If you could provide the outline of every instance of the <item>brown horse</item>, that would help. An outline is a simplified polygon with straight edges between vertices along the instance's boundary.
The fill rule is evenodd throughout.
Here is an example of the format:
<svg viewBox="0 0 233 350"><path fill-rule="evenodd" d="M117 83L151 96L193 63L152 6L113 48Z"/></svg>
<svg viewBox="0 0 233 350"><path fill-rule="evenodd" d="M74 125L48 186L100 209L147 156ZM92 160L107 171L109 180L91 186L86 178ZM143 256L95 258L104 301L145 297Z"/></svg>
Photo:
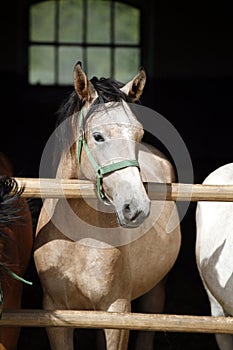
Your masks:
<svg viewBox="0 0 233 350"><path fill-rule="evenodd" d="M33 235L31 214L26 200L20 197L22 190L18 188L17 182L12 178L13 174L13 170L12 165L8 158L4 154L0 152L0 240L0 282L2 301L0 311L4 313L4 309L20 309L21 305L22 291L23 287L21 277L25 272L31 256ZM16 350L19 336L20 328L16 327L0 327L0 350Z"/></svg>
<svg viewBox="0 0 233 350"><path fill-rule="evenodd" d="M84 199L49 199L45 201L38 221L34 256L37 270L43 287L44 295L43 303L45 309L96 310L115 312L131 312L131 301L140 296L141 312L162 312L164 279L176 260L180 247L180 229L178 224L172 226L172 230L168 230L168 222L179 219L174 202L158 201L150 202L142 181L152 181L165 183L174 181L174 174L171 164L157 149L141 144L143 129L130 105L139 99L144 87L146 76L142 68L129 84L124 85L112 79L94 78L89 81L78 62L74 70L74 82L75 90L61 110L60 122L56 133L61 136L63 147L57 171L56 178L74 178L95 180L99 198L90 200ZM73 329L48 327L47 331L52 350L74 350ZM127 349L129 332L125 330L115 330L105 329L106 350L120 350ZM136 349L153 349L153 334L149 332L140 332Z"/></svg>

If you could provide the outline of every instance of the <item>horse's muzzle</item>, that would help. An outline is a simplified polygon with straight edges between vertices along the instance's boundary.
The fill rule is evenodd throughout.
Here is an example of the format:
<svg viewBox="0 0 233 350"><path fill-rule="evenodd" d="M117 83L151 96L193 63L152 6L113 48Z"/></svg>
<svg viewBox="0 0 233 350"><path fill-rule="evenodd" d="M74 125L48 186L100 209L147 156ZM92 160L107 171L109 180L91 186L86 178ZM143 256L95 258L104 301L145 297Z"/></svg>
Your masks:
<svg viewBox="0 0 233 350"><path fill-rule="evenodd" d="M124 205L121 211L117 213L119 222L122 227L133 228L139 227L148 216L150 212L150 202L148 201L144 207L145 208L141 208L134 204L133 202L131 203L124 204Z"/></svg>

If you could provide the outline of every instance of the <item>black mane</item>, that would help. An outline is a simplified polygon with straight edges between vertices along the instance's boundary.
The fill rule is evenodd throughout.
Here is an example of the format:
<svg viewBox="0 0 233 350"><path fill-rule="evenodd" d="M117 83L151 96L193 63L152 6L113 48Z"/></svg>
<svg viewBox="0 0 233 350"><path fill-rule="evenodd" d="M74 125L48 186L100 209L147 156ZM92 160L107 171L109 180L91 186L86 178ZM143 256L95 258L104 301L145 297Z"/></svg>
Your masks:
<svg viewBox="0 0 233 350"><path fill-rule="evenodd" d="M22 206L19 206L18 203L20 197L23 192L24 188L19 188L18 184L15 179L5 175L0 176L0 236L4 234L4 227L9 227L17 222L21 220Z"/></svg>
<svg viewBox="0 0 233 350"><path fill-rule="evenodd" d="M123 100L127 102L132 102L130 98L124 93L120 90L124 85L123 83L119 82L118 81L111 78L102 78L98 79L97 77L92 77L91 81L94 87L97 92L98 96L94 103L95 104L105 103L110 102L119 102Z"/></svg>
<svg viewBox="0 0 233 350"><path fill-rule="evenodd" d="M129 103L132 103L132 99L119 89L125 85L118 81L111 78L103 78L98 79L97 77L94 77L90 80L94 87L97 92L98 96L92 105L93 107L104 103L111 102L119 102L123 100ZM81 110L83 103L75 91L73 91L60 107L57 113L58 117L57 122L57 126L73 114Z"/></svg>

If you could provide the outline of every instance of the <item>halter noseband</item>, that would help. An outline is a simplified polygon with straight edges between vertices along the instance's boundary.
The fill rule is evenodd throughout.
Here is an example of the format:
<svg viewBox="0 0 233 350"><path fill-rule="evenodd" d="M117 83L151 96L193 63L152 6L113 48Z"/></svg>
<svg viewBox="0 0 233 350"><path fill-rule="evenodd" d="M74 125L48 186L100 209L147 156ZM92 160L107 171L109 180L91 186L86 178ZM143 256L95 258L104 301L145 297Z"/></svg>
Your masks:
<svg viewBox="0 0 233 350"><path fill-rule="evenodd" d="M139 164L137 160L124 160L117 162L108 164L104 166L99 166L95 160L87 143L85 138L83 124L83 119L82 108L80 111L79 121L80 135L78 141L78 164L80 167L81 163L81 155L82 149L83 147L89 160L96 174L96 185L97 193L99 197L102 201L106 201L106 197L103 191L102 184L102 180L104 176L105 175L124 168L131 166L138 167L139 169Z"/></svg>

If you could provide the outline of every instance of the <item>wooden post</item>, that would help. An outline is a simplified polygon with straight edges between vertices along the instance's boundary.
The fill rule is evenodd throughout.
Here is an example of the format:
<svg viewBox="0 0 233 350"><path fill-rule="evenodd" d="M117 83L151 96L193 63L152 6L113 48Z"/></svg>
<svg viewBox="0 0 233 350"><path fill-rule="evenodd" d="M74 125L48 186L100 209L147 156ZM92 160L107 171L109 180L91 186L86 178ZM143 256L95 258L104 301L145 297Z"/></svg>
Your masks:
<svg viewBox="0 0 233 350"><path fill-rule="evenodd" d="M146 188L148 189L148 193L151 200L161 200L184 201L233 201L233 185L210 185L192 184L172 183L168 184L158 183L145 183ZM78 198L82 197L89 198L96 198L95 184L89 181L77 180L74 179L70 180L48 179L26 178L15 178L19 185L25 187L22 197L47 198Z"/></svg>
<svg viewBox="0 0 233 350"><path fill-rule="evenodd" d="M100 328L123 329L134 330L157 331L180 332L216 333L224 333L233 334L233 318L229 317L196 316L178 315L149 314L129 313L116 313L96 311L81 311L59 310L52 311L38 310L27 310L15 311L5 310L0 321L0 326L51 327L49 326L62 327L87 328Z"/></svg>

